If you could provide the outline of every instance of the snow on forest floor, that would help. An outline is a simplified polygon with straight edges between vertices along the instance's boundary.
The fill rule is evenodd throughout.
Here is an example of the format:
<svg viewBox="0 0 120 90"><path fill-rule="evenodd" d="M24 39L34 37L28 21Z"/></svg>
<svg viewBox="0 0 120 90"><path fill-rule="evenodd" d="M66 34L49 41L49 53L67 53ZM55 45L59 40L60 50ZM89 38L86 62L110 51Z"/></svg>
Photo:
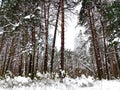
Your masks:
<svg viewBox="0 0 120 90"><path fill-rule="evenodd" d="M64 78L63 82L61 83L60 84L59 79L55 78L57 79L52 80L48 78L41 78L41 80L33 80L33 82L30 78L20 77L20 76L12 78L8 77L4 80L0 80L0 90L120 90L120 82L119 78L118 80L113 80L107 81L109 80L104 80L98 81L100 80L95 80L91 77L87 77L87 79L84 75L81 77L77 77L79 78L73 79L68 77Z"/></svg>

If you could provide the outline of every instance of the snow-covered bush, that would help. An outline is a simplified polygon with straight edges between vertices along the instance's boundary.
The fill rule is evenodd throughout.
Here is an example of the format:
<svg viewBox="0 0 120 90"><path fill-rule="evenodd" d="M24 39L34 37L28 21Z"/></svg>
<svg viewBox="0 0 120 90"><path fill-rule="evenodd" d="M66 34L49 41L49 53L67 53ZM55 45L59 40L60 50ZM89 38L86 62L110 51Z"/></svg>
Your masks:
<svg viewBox="0 0 120 90"><path fill-rule="evenodd" d="M78 85L80 87L89 87L93 86L94 79L92 79L94 78L89 76L88 78L84 75L80 76L82 77L76 77L78 78L74 79L67 77L64 78L63 83L69 86L75 84L73 85Z"/></svg>
<svg viewBox="0 0 120 90"><path fill-rule="evenodd" d="M5 79L0 81L0 86L5 88L17 86L17 87L26 86L31 86L29 85L33 82L32 81L29 77L25 78L27 77L22 77L20 76L12 78L9 76L8 75Z"/></svg>

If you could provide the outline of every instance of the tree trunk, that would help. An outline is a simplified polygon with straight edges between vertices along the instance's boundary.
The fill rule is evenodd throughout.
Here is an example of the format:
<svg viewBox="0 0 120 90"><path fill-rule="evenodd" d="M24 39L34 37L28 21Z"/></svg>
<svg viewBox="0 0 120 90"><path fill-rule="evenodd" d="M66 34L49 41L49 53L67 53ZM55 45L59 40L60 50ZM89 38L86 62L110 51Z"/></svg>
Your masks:
<svg viewBox="0 0 120 90"><path fill-rule="evenodd" d="M61 0L61 69L63 72L64 68L64 30L65 32L64 27L64 0ZM60 72L60 77L63 78L64 77L62 72Z"/></svg>
<svg viewBox="0 0 120 90"><path fill-rule="evenodd" d="M25 65L24 66L24 62L25 58L24 60L24 54L22 52L19 65L19 75L22 76L24 74L22 73L26 71L23 71L23 69ZM23 32L22 37L22 42L21 43L23 48L25 48L25 34Z"/></svg>
<svg viewBox="0 0 120 90"><path fill-rule="evenodd" d="M6 74L5 73L6 63L7 61L8 49L9 44L7 44L6 51L5 52L5 56L2 69L2 75Z"/></svg>
<svg viewBox="0 0 120 90"><path fill-rule="evenodd" d="M46 2L44 2L44 12L45 24L46 36L45 41L46 39L45 48L45 52L44 65L44 72L46 73L48 70L47 66L48 60L48 34L49 20L49 13L50 5L50 1L47 9L46 8Z"/></svg>
<svg viewBox="0 0 120 90"><path fill-rule="evenodd" d="M23 55L22 53L19 65L19 75L22 76L23 70L22 72L23 64Z"/></svg>
<svg viewBox="0 0 120 90"><path fill-rule="evenodd" d="M15 35L12 40L9 52L9 54L6 66L5 73L7 70L11 70L12 59L11 59L15 51L14 49L15 37L16 39Z"/></svg>
<svg viewBox="0 0 120 90"><path fill-rule="evenodd" d="M90 27L92 35L92 41L93 43L95 56L97 67L98 78L101 80L103 78L103 74L102 65L101 59L99 51L98 39L95 27L94 24L95 26L94 21L94 17L93 13L91 9L91 8L92 7L88 8L88 12L90 23Z"/></svg>
<svg viewBox="0 0 120 90"><path fill-rule="evenodd" d="M119 69L119 78L120 76L120 60L117 49L117 46L114 46L115 53L118 65Z"/></svg>
<svg viewBox="0 0 120 90"><path fill-rule="evenodd" d="M32 57L33 57L31 53L30 52L29 64L29 69L28 67L29 71L28 69L28 74L31 74L32 72Z"/></svg>
<svg viewBox="0 0 120 90"><path fill-rule="evenodd" d="M5 41L5 31L2 36L0 48L0 55L3 48Z"/></svg>
<svg viewBox="0 0 120 90"><path fill-rule="evenodd" d="M110 59L110 65L112 66L110 66L112 77L113 78L118 78L119 74L119 69L118 64L116 58L115 52L114 51L114 47L111 47L110 50L110 52L113 52L109 54L110 56L109 55Z"/></svg>
<svg viewBox="0 0 120 90"><path fill-rule="evenodd" d="M59 15L60 11L60 3L62 2L59 2L58 10L56 19L55 28L53 41L52 49L51 62L51 67L50 71L52 74L53 70L53 62L54 58L55 46L56 36L58 24Z"/></svg>
<svg viewBox="0 0 120 90"><path fill-rule="evenodd" d="M32 69L31 75L32 73L31 78L34 79L35 73L35 66L36 54L36 42L35 35L35 31L36 27L35 29L35 23L32 29L32 41L33 49L32 62L32 66L31 71Z"/></svg>
<svg viewBox="0 0 120 90"><path fill-rule="evenodd" d="M120 74L119 65L117 56L117 52L115 50L115 46L113 46L114 54L113 52L114 56L114 62L116 70L115 72L114 72L116 76L114 77L118 78Z"/></svg>
<svg viewBox="0 0 120 90"><path fill-rule="evenodd" d="M104 49L104 56L106 69L106 77L109 81L110 77L108 64L109 63L108 60L107 50L106 41L106 33L104 28L104 24L102 20L102 13L100 19L100 20L102 28L103 36Z"/></svg>

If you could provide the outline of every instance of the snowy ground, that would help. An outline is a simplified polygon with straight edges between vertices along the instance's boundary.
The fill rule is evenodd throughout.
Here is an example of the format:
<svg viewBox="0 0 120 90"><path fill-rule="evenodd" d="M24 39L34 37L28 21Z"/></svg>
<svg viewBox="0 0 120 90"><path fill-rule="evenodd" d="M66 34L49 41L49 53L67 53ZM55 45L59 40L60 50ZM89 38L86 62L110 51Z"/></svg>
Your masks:
<svg viewBox="0 0 120 90"><path fill-rule="evenodd" d="M120 80L111 80L109 81L105 80L99 81L95 80L91 77L85 78L87 77L83 76L79 78L73 79L66 77L63 81L63 83L61 83L60 84L59 79L56 78L55 80L52 80L48 78L41 78L41 80L35 80L33 81L29 78L22 77L18 76L20 77L16 77L13 79L9 77L5 77L7 78L4 80L0 80L0 90L120 90Z"/></svg>

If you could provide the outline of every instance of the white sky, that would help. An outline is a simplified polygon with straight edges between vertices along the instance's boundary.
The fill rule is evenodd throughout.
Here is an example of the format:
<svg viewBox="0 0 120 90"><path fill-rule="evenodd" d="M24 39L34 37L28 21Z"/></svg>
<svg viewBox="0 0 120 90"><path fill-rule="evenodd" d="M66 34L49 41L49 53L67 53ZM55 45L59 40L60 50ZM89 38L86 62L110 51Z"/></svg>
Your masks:
<svg viewBox="0 0 120 90"><path fill-rule="evenodd" d="M0 5L1 7L2 0L0 0Z"/></svg>
<svg viewBox="0 0 120 90"><path fill-rule="evenodd" d="M84 28L83 27L77 26L78 20L78 15L76 15L70 14L67 19L68 20L64 20L68 22L65 22L65 48L67 49L74 50L74 42L75 38L80 30ZM61 40L60 35L61 37L60 33L57 32L57 36L56 45L58 48L59 50L61 46ZM79 12L79 11L81 7L81 3L79 6L78 5L74 11L75 12Z"/></svg>

